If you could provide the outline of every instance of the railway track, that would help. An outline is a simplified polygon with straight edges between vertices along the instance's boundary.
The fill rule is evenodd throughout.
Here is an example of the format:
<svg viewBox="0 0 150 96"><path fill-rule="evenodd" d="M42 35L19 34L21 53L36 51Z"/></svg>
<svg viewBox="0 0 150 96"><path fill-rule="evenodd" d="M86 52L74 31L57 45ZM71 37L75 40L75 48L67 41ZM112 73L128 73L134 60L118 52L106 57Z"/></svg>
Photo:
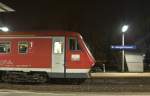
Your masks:
<svg viewBox="0 0 150 96"><path fill-rule="evenodd" d="M76 85L78 84L71 84L67 82L61 81L63 82L50 82L43 84L19 83L6 83L0 82L0 89L4 89L19 90L23 90L40 91L46 92L49 91L65 91L82 92L86 91L84 92L108 92L106 91L111 92L113 91L118 92L119 91L126 92L124 91L129 92L149 92L150 90L150 78L100 78L102 79L94 78L90 78L92 79L88 79L83 83Z"/></svg>

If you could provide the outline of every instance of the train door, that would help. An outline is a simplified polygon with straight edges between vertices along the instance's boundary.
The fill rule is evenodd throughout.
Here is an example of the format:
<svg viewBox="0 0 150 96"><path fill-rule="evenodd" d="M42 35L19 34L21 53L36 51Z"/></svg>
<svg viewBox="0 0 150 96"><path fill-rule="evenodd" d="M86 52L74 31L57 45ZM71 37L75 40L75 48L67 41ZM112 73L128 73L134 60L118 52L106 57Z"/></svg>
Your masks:
<svg viewBox="0 0 150 96"><path fill-rule="evenodd" d="M55 73L64 73L64 61L65 51L64 53L65 49L65 37L61 36L57 36L59 37L53 37L52 40L53 43L52 46L53 44L52 49L52 72Z"/></svg>

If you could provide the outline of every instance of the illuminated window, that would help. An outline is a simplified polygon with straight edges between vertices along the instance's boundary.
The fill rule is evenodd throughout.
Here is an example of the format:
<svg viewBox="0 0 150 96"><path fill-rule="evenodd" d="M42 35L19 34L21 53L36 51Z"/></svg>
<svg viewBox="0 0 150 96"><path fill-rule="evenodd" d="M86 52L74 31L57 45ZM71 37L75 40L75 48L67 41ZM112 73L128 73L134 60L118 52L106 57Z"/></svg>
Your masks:
<svg viewBox="0 0 150 96"><path fill-rule="evenodd" d="M54 52L55 54L59 54L63 53L63 42L56 41L55 43L54 41Z"/></svg>
<svg viewBox="0 0 150 96"><path fill-rule="evenodd" d="M29 43L27 42L19 42L18 47L19 45L19 53L27 53L28 51Z"/></svg>
<svg viewBox="0 0 150 96"><path fill-rule="evenodd" d="M76 51L74 50L80 50L79 43L78 45L78 40L75 38L70 38L69 41L69 46L70 50Z"/></svg>
<svg viewBox="0 0 150 96"><path fill-rule="evenodd" d="M0 53L9 53L10 51L10 42L0 42Z"/></svg>

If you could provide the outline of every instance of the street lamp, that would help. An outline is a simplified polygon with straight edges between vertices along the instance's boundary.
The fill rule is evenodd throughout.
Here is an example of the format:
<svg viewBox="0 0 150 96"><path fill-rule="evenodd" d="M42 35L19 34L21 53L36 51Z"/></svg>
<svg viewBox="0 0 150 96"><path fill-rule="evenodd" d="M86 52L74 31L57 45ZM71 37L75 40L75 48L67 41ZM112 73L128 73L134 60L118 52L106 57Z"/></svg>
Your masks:
<svg viewBox="0 0 150 96"><path fill-rule="evenodd" d="M124 25L123 27L122 25L122 46L124 46L124 33L127 31L129 26L128 25ZM125 62L124 57L125 55L124 48L122 50L122 72L124 72L124 60Z"/></svg>

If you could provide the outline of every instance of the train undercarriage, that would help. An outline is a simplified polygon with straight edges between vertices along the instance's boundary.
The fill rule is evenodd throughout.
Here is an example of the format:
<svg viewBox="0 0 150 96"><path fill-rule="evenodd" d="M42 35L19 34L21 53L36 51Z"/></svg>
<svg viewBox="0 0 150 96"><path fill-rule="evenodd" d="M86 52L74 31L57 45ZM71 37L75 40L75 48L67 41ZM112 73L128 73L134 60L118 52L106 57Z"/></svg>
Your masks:
<svg viewBox="0 0 150 96"><path fill-rule="evenodd" d="M51 83L59 83L64 84L62 83L69 84L80 84L84 82L87 78L50 78L46 72L31 72L15 71L1 71L0 74L1 72L0 77L2 79L0 79L2 82L9 83L28 83L32 84L30 83L35 84L36 82L36 84Z"/></svg>
<svg viewBox="0 0 150 96"><path fill-rule="evenodd" d="M48 81L48 77L46 73L44 72L29 72L15 71L2 71L1 74L1 78L2 82L16 83L21 82L36 83L44 83Z"/></svg>

